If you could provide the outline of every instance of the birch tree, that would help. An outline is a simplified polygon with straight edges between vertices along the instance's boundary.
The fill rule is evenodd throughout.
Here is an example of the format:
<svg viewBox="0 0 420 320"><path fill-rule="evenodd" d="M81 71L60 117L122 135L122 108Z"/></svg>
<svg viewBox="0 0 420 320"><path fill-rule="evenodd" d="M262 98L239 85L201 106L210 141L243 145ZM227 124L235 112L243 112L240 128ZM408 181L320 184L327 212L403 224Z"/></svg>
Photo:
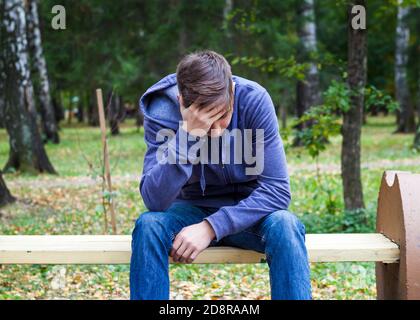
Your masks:
<svg viewBox="0 0 420 320"><path fill-rule="evenodd" d="M406 20L410 10L409 7L402 7L402 1L400 0L397 11L397 23L395 39L395 71L394 75L395 79L395 87L396 99L399 103L400 109L397 115L398 127L396 132L407 133L415 132L415 121L414 108L410 101L410 94L408 85L407 72L408 52L410 33L409 27Z"/></svg>
<svg viewBox="0 0 420 320"><path fill-rule="evenodd" d="M45 135L46 140L55 143L59 143L59 137L57 124L51 99L48 74L46 62L43 51L39 21L38 10L38 0L28 0L27 3L27 16L26 14L27 21L28 41L32 59L33 66L39 78L39 85L35 87L40 104L40 110L43 127L43 131Z"/></svg>
<svg viewBox="0 0 420 320"><path fill-rule="evenodd" d="M299 55L302 62L309 61L307 70L305 73L305 79L297 82L296 95L296 112L298 119L312 106L319 104L320 100L319 83L319 74L317 65L313 60L313 56L317 51L317 41L314 5L314 0L302 0L299 6L298 12L299 22L298 32L300 40L299 51ZM298 129L302 129L311 124L309 123L301 123L298 127ZM298 138L295 142L295 144L299 145Z"/></svg>
<svg viewBox="0 0 420 320"><path fill-rule="evenodd" d="M28 47L26 33L26 21L24 5L22 0L9 0L1 2L2 9L1 30L1 42L0 67L1 73L0 86L0 90L4 95L4 123L9 136L9 142L10 148L8 161L5 167L6 170L11 169L33 172L43 172L56 173L49 160L43 145L40 134L37 127L32 83L30 75L28 56Z"/></svg>

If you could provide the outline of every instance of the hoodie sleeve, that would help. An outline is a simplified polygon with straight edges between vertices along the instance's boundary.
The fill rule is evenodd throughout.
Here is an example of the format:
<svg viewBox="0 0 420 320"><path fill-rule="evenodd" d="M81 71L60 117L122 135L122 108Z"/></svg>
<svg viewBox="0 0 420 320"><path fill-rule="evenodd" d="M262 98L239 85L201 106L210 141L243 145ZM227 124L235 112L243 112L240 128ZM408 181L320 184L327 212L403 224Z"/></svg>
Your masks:
<svg viewBox="0 0 420 320"><path fill-rule="evenodd" d="M192 148L200 139L189 134L180 127L175 133L170 129L164 128L156 122L146 118L144 124L145 140L147 145L147 149L144 160L144 165L140 185L140 192L147 208L152 211L163 211L167 209L175 199L192 174L192 163L197 160L198 155L197 148ZM178 143L181 138L186 140L186 144ZM161 160L166 158L166 162Z"/></svg>
<svg viewBox="0 0 420 320"><path fill-rule="evenodd" d="M215 232L217 241L226 236L240 232L250 227L267 215L279 210L284 210L288 208L291 198L289 179L285 154L283 144L279 133L278 122L273 103L267 91L257 94L250 94L250 97L246 103L250 104L248 112L243 114L248 127L253 130L260 129L264 129L263 139L252 142L254 151L258 144L264 151L262 172L258 176L257 180L258 186L248 197L244 199L234 206L226 206L221 208L205 219L212 225Z"/></svg>

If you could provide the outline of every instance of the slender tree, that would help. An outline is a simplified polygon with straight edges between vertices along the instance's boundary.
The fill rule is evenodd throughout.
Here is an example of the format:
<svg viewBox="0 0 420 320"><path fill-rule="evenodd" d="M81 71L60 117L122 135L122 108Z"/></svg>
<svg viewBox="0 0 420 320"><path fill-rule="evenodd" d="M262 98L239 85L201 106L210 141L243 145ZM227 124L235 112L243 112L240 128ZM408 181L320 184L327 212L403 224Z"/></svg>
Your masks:
<svg viewBox="0 0 420 320"><path fill-rule="evenodd" d="M0 91L0 128L4 128L4 95L3 91ZM4 12L3 14L4 7L2 1L4 0L0 0L0 16L1 20L0 21L2 21L4 17ZM4 42L2 40L3 38L3 29L1 25L0 26L0 45ZM2 81L3 77L4 70L0 69L0 81ZM0 59L0 68L4 68L3 67L3 65L1 61L1 56ZM0 46L0 56L2 54L2 50ZM2 86L2 84L0 84L0 89Z"/></svg>
<svg viewBox="0 0 420 320"><path fill-rule="evenodd" d="M314 5L314 0L303 0L299 3L298 10L298 15L299 19L298 24L298 33L300 38L299 53L299 58L302 62L309 61L307 70L305 74L305 79L297 82L296 95L296 112L298 119L312 106L319 104L320 100L319 83L319 74L317 65L313 60L313 56L317 51L317 41ZM310 125L310 123L300 123L297 129L301 130ZM294 142L295 146L300 144L298 137Z"/></svg>
<svg viewBox="0 0 420 320"><path fill-rule="evenodd" d="M342 136L341 169L345 207L348 210L352 210L364 208L363 192L361 178L361 128L363 120L364 98L364 90L366 82L367 60L367 40L366 29L352 29L352 20L353 16L351 10L353 5L361 5L366 8L366 0L357 0L348 6L348 86L351 91L350 104L350 109L343 114Z"/></svg>
<svg viewBox="0 0 420 320"><path fill-rule="evenodd" d="M395 42L395 85L396 99L400 105L400 109L397 115L398 125L397 132L406 133L410 133L415 132L415 120L414 109L410 99L410 93L408 84L407 73L408 52L410 33L409 27L406 20L410 10L409 7L402 7L402 1L400 0L397 11L397 22Z"/></svg>
<svg viewBox="0 0 420 320"><path fill-rule="evenodd" d="M41 117L43 126L43 130L46 140L55 143L59 143L59 137L57 124L51 99L49 81L46 62L43 51L39 21L38 10L38 0L28 0L27 14L26 19L27 19L28 41L34 68L39 78L39 85L35 87L39 98Z"/></svg>
<svg viewBox="0 0 420 320"><path fill-rule="evenodd" d="M123 113L123 100L121 96L117 94L111 93L109 94L108 95L108 100L107 98L108 103L107 108L108 106L107 115L108 119L111 133L113 135L118 135L120 132L119 125L124 116Z"/></svg>
<svg viewBox="0 0 420 320"><path fill-rule="evenodd" d="M2 93L0 93L0 128L4 128L4 98ZM1 69L0 72L1 74Z"/></svg>
<svg viewBox="0 0 420 320"><path fill-rule="evenodd" d="M186 7L187 7L191 4L185 4L185 1L181 0L173 0L175 1L171 4L175 7L175 10L178 10L178 14L181 18L179 21L178 48L180 57L181 56L185 54L186 54L189 46L189 32L187 24L188 24L188 19L184 19L183 17L186 13L184 12Z"/></svg>
<svg viewBox="0 0 420 320"><path fill-rule="evenodd" d="M45 150L37 127L32 84L29 67L25 11L23 1L19 0L9 0L1 2L2 9L1 30L1 42L0 67L1 73L0 86L0 90L4 95L4 120L9 137L10 150L9 154L9 158L5 168L33 172L43 172L56 173L49 160Z"/></svg>
<svg viewBox="0 0 420 320"><path fill-rule="evenodd" d="M229 16L231 13L233 9L233 0L225 0L225 4L223 10L223 23L222 25L225 29L225 35L227 39L230 39L232 37L232 33L229 27Z"/></svg>
<svg viewBox="0 0 420 320"><path fill-rule="evenodd" d="M418 118L418 122L417 129L414 140L414 148L417 148L415 149L420 150L420 68L419 70L419 75L417 81L417 88L418 86L417 95L417 104Z"/></svg>
<svg viewBox="0 0 420 320"><path fill-rule="evenodd" d="M420 150L420 123L417 128L417 130L414 141L414 148L418 150Z"/></svg>
<svg viewBox="0 0 420 320"><path fill-rule="evenodd" d="M99 126L99 115L93 99L93 95L89 95L88 110L88 124L95 127Z"/></svg>
<svg viewBox="0 0 420 320"><path fill-rule="evenodd" d="M3 179L1 171L0 172L0 207L7 204L11 203L15 201L15 199L11 194L6 185Z"/></svg>
<svg viewBox="0 0 420 320"><path fill-rule="evenodd" d="M77 119L79 123L83 123L84 121L85 115L84 110L84 106L83 102L85 101L79 101L77 104Z"/></svg>

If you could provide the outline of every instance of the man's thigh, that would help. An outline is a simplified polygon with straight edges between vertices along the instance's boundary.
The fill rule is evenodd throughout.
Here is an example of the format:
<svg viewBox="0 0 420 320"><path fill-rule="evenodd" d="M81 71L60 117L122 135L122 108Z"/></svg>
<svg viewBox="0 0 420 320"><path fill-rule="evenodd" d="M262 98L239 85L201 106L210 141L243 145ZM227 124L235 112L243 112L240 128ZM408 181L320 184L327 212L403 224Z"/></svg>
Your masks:
<svg viewBox="0 0 420 320"><path fill-rule="evenodd" d="M199 208L194 206L188 205L175 204L170 207L166 210L157 212L149 211L141 214L137 222L145 224L152 228L159 226L163 228L165 232L170 234L172 240L175 238L176 234L180 232L184 227L202 222L207 215Z"/></svg>
<svg viewBox="0 0 420 320"><path fill-rule="evenodd" d="M265 252L265 244L263 238L262 228L263 220L253 226L239 233L227 236L220 240L217 244L217 246L229 246L236 247L249 250L252 250L263 253Z"/></svg>
<svg viewBox="0 0 420 320"><path fill-rule="evenodd" d="M239 233L225 237L217 245L230 246L257 251L263 253L265 252L267 234L272 230L282 232L282 228L292 225L299 224L303 226L296 216L292 213L286 210L278 210L266 216L253 226Z"/></svg>

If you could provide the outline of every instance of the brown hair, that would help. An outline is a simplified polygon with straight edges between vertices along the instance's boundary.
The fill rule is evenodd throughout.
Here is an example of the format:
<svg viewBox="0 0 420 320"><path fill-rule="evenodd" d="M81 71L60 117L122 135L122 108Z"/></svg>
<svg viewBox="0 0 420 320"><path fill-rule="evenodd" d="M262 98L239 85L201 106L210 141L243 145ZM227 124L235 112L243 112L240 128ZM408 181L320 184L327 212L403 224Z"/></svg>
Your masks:
<svg viewBox="0 0 420 320"><path fill-rule="evenodd" d="M229 107L232 97L232 78L231 67L225 58L221 55L213 51L207 50L189 54L183 57L179 63L176 70L178 88L183 100L185 107L189 107L194 101L201 107L205 107L215 103L225 104Z"/></svg>

